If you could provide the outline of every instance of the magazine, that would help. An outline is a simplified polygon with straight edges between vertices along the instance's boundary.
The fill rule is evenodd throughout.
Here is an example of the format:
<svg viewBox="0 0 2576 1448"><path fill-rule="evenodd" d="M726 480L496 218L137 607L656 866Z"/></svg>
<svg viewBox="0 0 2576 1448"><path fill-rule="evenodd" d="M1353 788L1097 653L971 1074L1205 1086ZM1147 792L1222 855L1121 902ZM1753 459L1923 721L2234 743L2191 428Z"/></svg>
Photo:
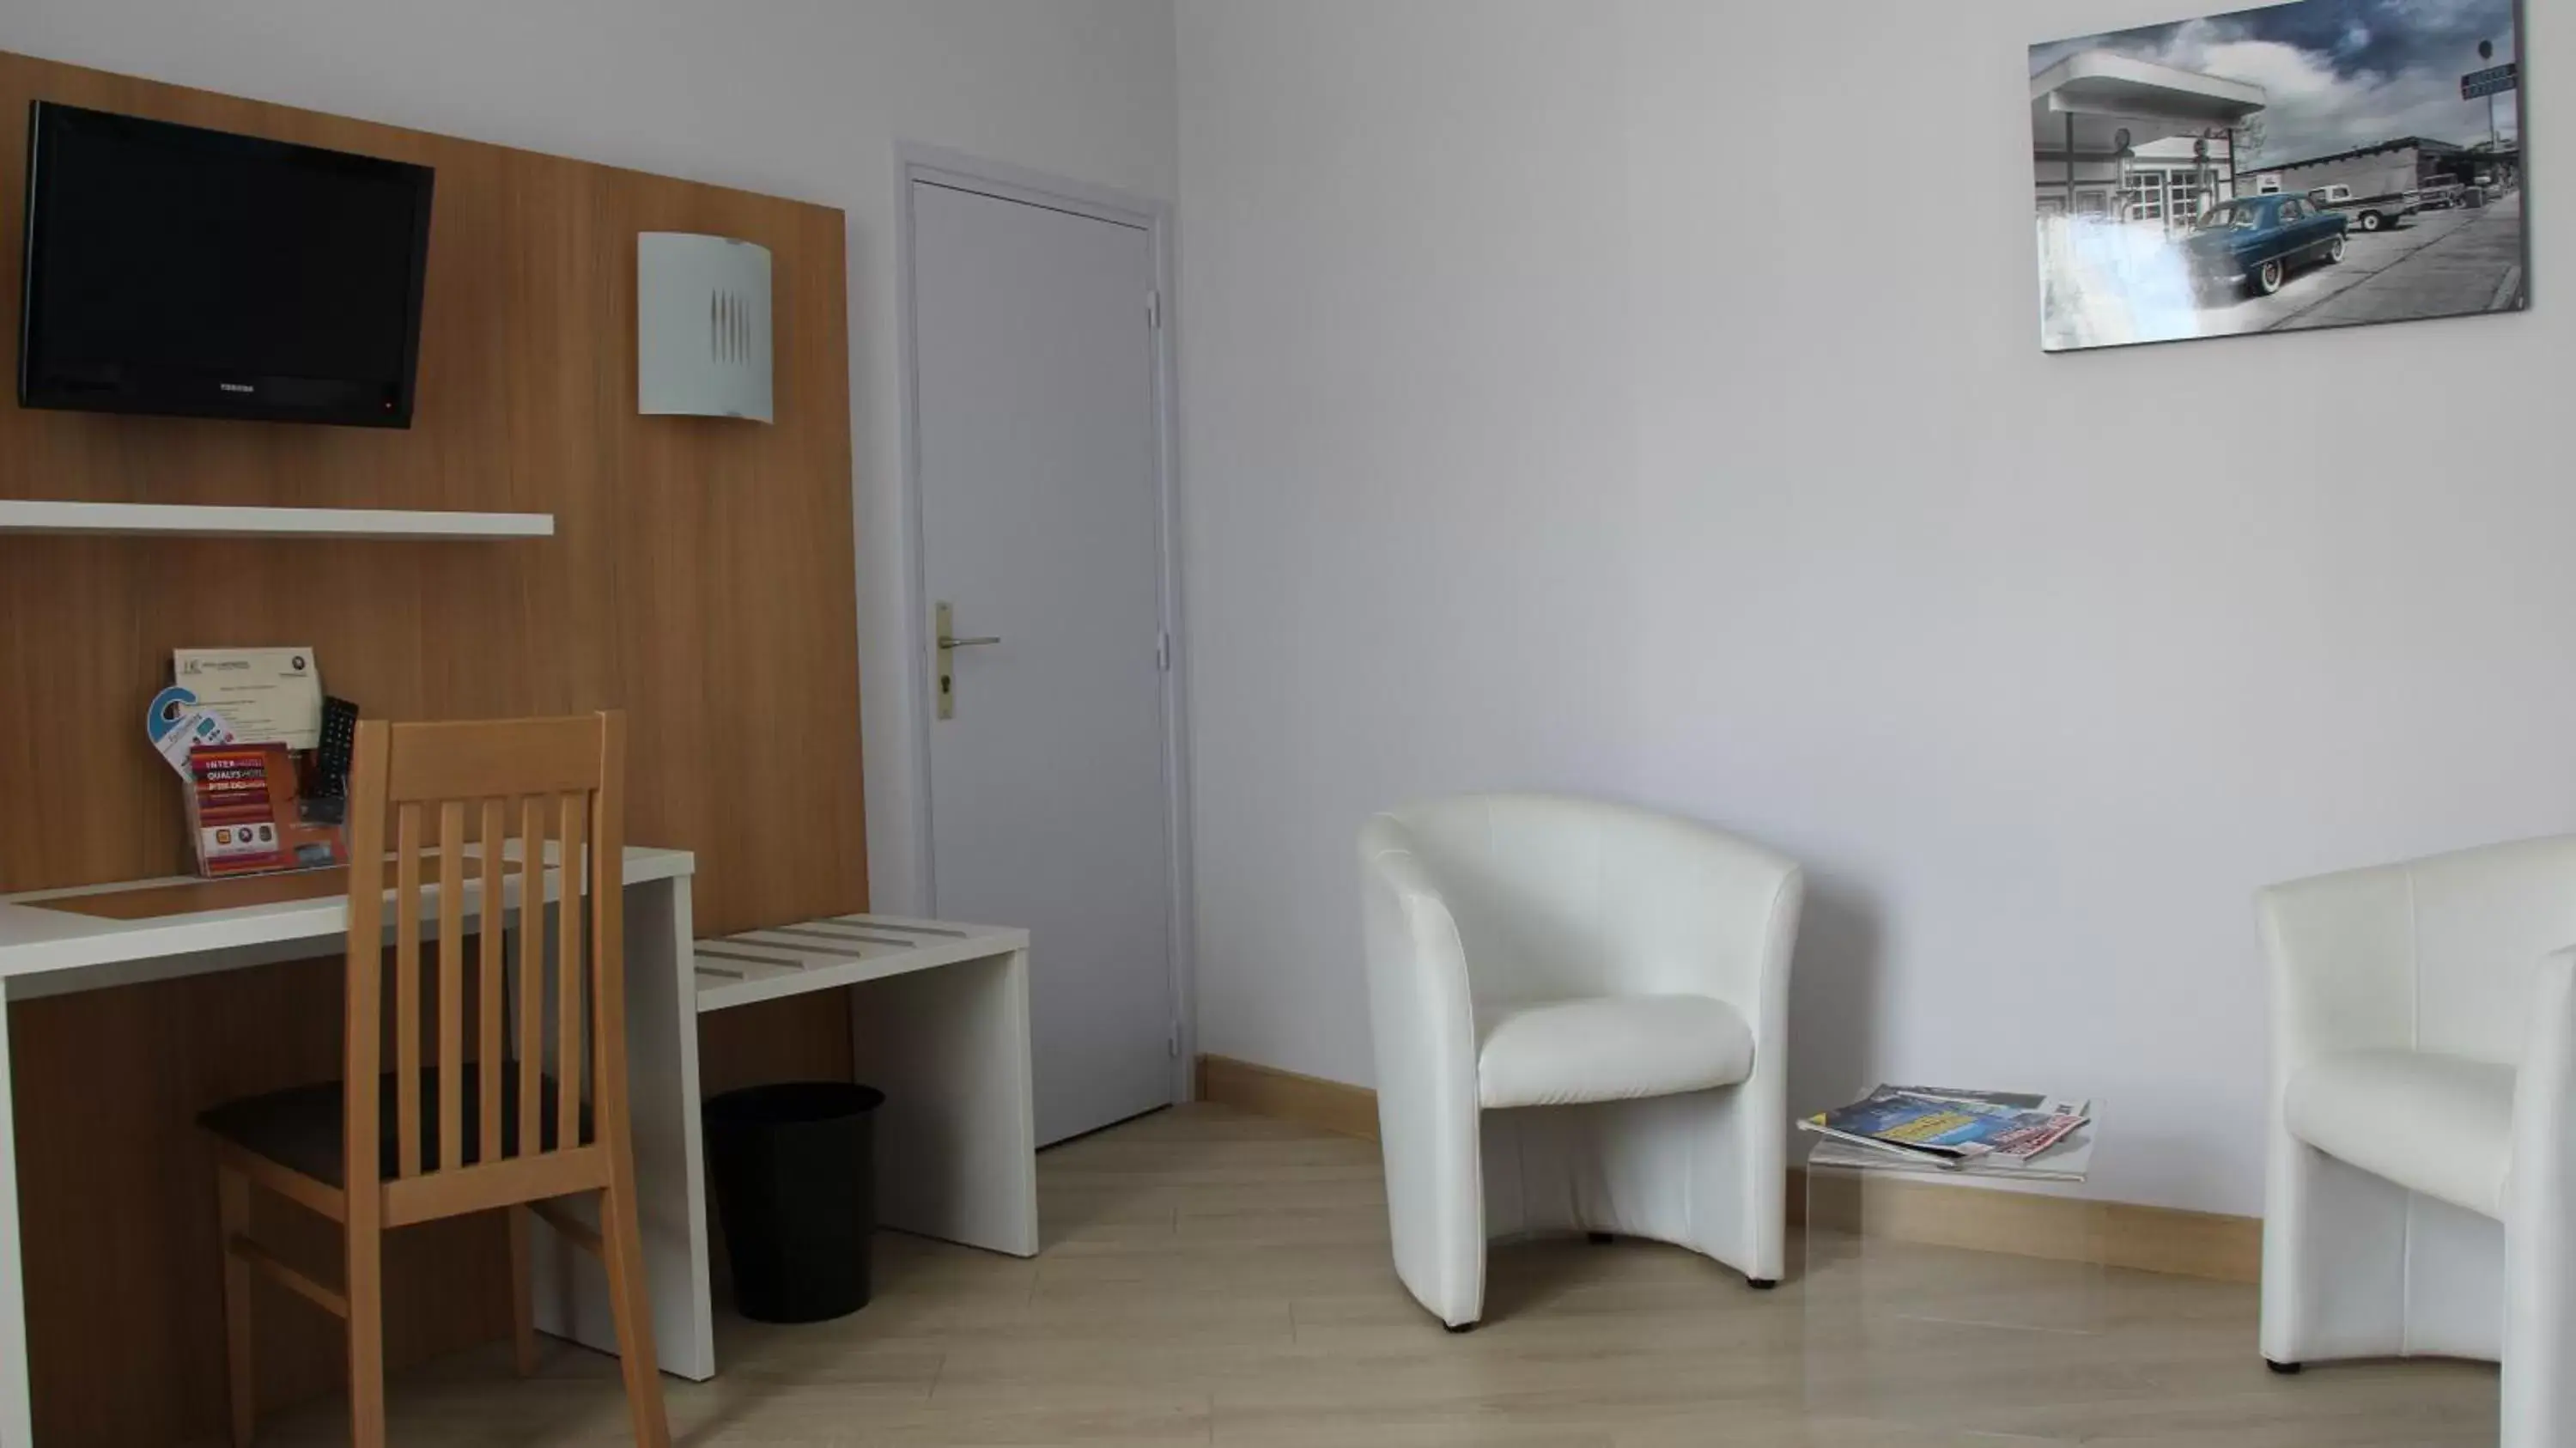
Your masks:
<svg viewBox="0 0 2576 1448"><path fill-rule="evenodd" d="M2020 1123L1987 1140L1988 1155L2023 1162L2055 1149L2091 1121L2091 1103L2078 1098L2042 1094L1970 1091L1899 1086L1880 1088L1900 1095L2007 1108L2024 1114Z"/></svg>
<svg viewBox="0 0 2576 1448"><path fill-rule="evenodd" d="M1913 1152L1887 1152L1868 1149L1830 1138L1819 1140L1807 1159L1810 1170L1932 1176L1952 1180L1968 1178L2021 1183L2073 1184L2088 1181L2096 1129L2088 1125L2042 1155L2027 1161L1998 1156L1969 1160L1940 1159Z"/></svg>
<svg viewBox="0 0 2576 1448"><path fill-rule="evenodd" d="M1882 1086L1862 1101L1802 1120L1801 1128L1831 1138L1833 1142L1951 1170L1973 1163L1992 1169L2019 1169L2068 1142L2090 1119L2085 1103L2068 1098Z"/></svg>
<svg viewBox="0 0 2576 1448"><path fill-rule="evenodd" d="M1878 1091L1943 1100L1975 1102L2018 1110L2055 1109L2053 1103L2056 1099L2042 1093L2026 1093L1899 1085L1878 1087Z"/></svg>

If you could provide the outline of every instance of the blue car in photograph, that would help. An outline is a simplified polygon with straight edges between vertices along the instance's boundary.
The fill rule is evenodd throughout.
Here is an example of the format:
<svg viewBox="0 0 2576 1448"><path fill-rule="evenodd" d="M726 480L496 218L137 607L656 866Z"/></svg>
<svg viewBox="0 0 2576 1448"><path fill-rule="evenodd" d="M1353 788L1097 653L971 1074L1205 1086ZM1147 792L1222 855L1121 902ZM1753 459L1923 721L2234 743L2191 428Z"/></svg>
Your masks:
<svg viewBox="0 0 2576 1448"><path fill-rule="evenodd" d="M2343 214L2322 209L2304 195L2266 195L2219 202L2200 218L2184 242L2196 283L2209 290L2240 288L2253 296L2270 296L2280 291L2294 268L2307 265L2340 263L2345 257L2349 220Z"/></svg>

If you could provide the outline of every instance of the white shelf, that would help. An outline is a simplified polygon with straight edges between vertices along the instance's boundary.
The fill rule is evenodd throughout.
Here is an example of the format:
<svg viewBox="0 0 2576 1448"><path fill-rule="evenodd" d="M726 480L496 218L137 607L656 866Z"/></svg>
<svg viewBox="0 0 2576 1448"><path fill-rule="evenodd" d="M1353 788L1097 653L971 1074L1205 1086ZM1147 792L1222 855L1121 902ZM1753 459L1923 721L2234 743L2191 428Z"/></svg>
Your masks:
<svg viewBox="0 0 2576 1448"><path fill-rule="evenodd" d="M11 500L0 500L0 534L105 535L277 538L325 537L370 540L484 540L549 537L555 532L552 514L309 508L239 507Z"/></svg>

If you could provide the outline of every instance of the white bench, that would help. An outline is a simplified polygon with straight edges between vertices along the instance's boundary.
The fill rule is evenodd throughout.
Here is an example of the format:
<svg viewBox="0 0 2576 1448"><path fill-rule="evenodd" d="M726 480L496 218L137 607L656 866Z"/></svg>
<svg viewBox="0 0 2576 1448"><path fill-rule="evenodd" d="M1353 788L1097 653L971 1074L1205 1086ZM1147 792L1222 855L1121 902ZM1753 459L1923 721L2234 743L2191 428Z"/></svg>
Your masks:
<svg viewBox="0 0 2576 1448"><path fill-rule="evenodd" d="M875 1124L879 1221L899 1230L1024 1257L1036 1255L1039 1246L1025 930L853 914L695 942L696 1007L700 1014L814 991L852 986L852 1028L856 1077L887 1095Z"/></svg>

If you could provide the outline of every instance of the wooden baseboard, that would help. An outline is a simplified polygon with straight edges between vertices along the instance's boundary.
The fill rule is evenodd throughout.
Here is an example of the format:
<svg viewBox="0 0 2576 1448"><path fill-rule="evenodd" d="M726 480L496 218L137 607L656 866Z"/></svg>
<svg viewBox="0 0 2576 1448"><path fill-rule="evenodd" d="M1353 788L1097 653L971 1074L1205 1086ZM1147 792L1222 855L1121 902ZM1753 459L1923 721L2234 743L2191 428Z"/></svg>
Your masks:
<svg viewBox="0 0 2576 1448"><path fill-rule="evenodd" d="M1820 1222L1896 1240L2243 1283L2260 1281L2261 1220L2159 1207L1995 1190L1882 1174L1869 1177L1867 1192L1828 1190L1816 1196ZM1197 1095L1200 1100L1344 1135L1376 1140L1377 1116L1373 1090L1205 1053L1197 1059ZM1803 1221L1810 1198L1802 1170L1792 1169L1788 1186L1792 1221Z"/></svg>
<svg viewBox="0 0 2576 1448"><path fill-rule="evenodd" d="M1196 1060L1197 1099L1342 1135L1377 1140L1378 1130L1376 1099L1372 1090L1216 1055L1202 1054Z"/></svg>

